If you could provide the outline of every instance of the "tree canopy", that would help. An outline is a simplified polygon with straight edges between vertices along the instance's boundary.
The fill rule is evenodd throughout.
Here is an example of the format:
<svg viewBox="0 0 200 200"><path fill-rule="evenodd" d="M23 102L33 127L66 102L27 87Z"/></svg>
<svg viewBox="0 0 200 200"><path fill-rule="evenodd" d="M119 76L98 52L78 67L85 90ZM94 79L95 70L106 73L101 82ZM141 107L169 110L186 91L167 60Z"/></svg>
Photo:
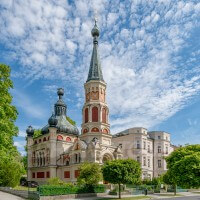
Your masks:
<svg viewBox="0 0 200 200"><path fill-rule="evenodd" d="M136 184L140 183L141 179L141 169L140 165L137 161L130 159L125 159L123 160L115 160L106 162L102 168L103 176L104 180L114 184L118 184L119 186L119 198L121 198L121 189L120 185L123 184Z"/></svg>
<svg viewBox="0 0 200 200"><path fill-rule="evenodd" d="M182 147L178 149L173 152L166 158L168 170L167 174L164 177L164 181L166 182L175 184L185 188L199 188L200 186L200 145L187 145L189 146Z"/></svg>
<svg viewBox="0 0 200 200"><path fill-rule="evenodd" d="M33 138L36 138L42 135L41 130L42 129L35 129L34 132Z"/></svg>
<svg viewBox="0 0 200 200"><path fill-rule="evenodd" d="M85 162L86 163L82 163L79 169L80 171L80 173L77 180L79 184L88 185L93 185L93 186L98 184L102 179L102 175L101 166L99 164L95 163L91 163Z"/></svg>
<svg viewBox="0 0 200 200"><path fill-rule="evenodd" d="M14 186L18 184L21 176L24 172L24 168L22 162L21 157L17 149L14 145L13 136L17 136L18 132L18 128L14 124L18 114L16 109L12 104L12 97L9 91L9 90L13 88L13 84L11 80L10 79L10 69L7 65L1 64L0 65L0 159L0 186Z"/></svg>
<svg viewBox="0 0 200 200"><path fill-rule="evenodd" d="M68 116L66 118L69 123L75 126L76 124L77 123Z"/></svg>
<svg viewBox="0 0 200 200"><path fill-rule="evenodd" d="M16 108L11 104L12 102L12 97L10 93L9 92L10 89L13 88L13 84L11 80L10 79L10 68L7 66L3 64L0 64L0 150L3 150L8 149L11 147L13 147L13 136L17 136L18 130L14 123L17 118L18 113L17 112Z"/></svg>

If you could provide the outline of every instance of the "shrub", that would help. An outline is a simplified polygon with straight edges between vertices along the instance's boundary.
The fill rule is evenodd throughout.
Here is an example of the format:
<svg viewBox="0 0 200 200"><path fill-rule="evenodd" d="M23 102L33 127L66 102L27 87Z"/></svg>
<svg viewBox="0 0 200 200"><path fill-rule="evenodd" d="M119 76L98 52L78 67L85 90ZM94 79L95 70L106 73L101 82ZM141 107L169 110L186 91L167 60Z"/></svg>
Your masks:
<svg viewBox="0 0 200 200"><path fill-rule="evenodd" d="M47 182L48 185L64 185L68 183L66 183L58 178L59 177L53 177L55 178L50 178Z"/></svg>
<svg viewBox="0 0 200 200"><path fill-rule="evenodd" d="M65 183L64 185L42 185L38 187L38 192L39 192L41 196L48 196L63 195L72 194L89 193L101 193L105 192L105 186L103 185L97 185L92 187L87 185L81 186L75 186L69 183Z"/></svg>
<svg viewBox="0 0 200 200"><path fill-rule="evenodd" d="M60 195L73 194L77 193L77 187L73 186L61 185L43 185L38 187L39 194L42 196L51 196Z"/></svg>

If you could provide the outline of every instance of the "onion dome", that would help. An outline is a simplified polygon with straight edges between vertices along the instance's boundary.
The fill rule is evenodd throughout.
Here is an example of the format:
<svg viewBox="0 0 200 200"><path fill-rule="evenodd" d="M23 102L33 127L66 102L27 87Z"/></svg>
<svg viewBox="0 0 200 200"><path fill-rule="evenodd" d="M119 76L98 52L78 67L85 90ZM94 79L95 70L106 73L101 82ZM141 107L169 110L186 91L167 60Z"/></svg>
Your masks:
<svg viewBox="0 0 200 200"><path fill-rule="evenodd" d="M67 106L63 100L64 90L63 88L59 88L57 91L58 96L58 100L55 104L54 107L54 113L56 114L52 114L48 121L48 124L42 128L41 133L43 134L47 134L49 131L49 127L55 127L57 128L57 132L60 132L64 134L79 135L79 132L76 126L72 125L67 119L67 114L66 116L67 110Z"/></svg>
<svg viewBox="0 0 200 200"><path fill-rule="evenodd" d="M28 129L27 127L26 132L28 137L33 137L34 133L34 128L33 130L32 126L28 126Z"/></svg>
<svg viewBox="0 0 200 200"><path fill-rule="evenodd" d="M56 127L56 126L58 123L58 121L55 116L54 114L54 112L50 118L49 117L48 123L50 127Z"/></svg>
<svg viewBox="0 0 200 200"><path fill-rule="evenodd" d="M99 28L98 28L96 23L97 21L95 19L95 24L91 32L92 36L94 37L96 37L94 36L99 37L100 31L99 33Z"/></svg>

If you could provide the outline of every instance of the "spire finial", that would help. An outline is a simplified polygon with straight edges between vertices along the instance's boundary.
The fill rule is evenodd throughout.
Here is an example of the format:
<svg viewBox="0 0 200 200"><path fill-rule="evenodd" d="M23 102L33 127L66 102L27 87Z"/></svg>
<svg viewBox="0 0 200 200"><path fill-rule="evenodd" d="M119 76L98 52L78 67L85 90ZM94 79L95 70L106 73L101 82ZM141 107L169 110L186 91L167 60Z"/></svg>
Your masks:
<svg viewBox="0 0 200 200"><path fill-rule="evenodd" d="M97 18L95 18L95 23L93 28L91 32L93 37L93 48L92 57L91 59L89 72L87 82L91 80L95 80L104 81L103 78L101 67L100 61L98 53L98 39L100 32L99 34L99 30L97 24Z"/></svg>
<svg viewBox="0 0 200 200"><path fill-rule="evenodd" d="M91 33L93 37L99 37L99 33L100 35L99 30L99 29L97 25L97 19L95 16L95 24L91 32Z"/></svg>
<svg viewBox="0 0 200 200"><path fill-rule="evenodd" d="M62 99L62 97L64 94L64 89L62 88L58 88L57 93L59 97L59 99Z"/></svg>
<svg viewBox="0 0 200 200"><path fill-rule="evenodd" d="M97 25L97 20L98 22L97 17L94 18L95 24L96 27Z"/></svg>

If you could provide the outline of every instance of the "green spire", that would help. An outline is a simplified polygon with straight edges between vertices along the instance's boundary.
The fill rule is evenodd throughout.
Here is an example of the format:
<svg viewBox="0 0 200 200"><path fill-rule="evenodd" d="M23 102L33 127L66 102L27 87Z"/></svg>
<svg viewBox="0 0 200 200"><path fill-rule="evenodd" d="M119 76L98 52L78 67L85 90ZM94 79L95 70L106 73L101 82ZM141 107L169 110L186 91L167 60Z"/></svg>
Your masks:
<svg viewBox="0 0 200 200"><path fill-rule="evenodd" d="M99 30L96 23L96 19L95 22L95 24L91 32L91 33L93 37L93 48L92 57L91 59L89 72L88 77L86 82L90 81L91 80L95 80L104 81L103 78L101 67L100 61L98 53L98 44Z"/></svg>

